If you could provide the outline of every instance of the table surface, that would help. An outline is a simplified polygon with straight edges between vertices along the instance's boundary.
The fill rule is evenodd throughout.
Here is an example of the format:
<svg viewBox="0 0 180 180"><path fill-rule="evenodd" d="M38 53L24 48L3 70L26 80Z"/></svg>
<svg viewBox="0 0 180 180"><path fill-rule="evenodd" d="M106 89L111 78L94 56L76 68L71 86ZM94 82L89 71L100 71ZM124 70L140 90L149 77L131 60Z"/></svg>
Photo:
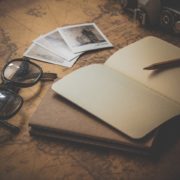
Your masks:
<svg viewBox="0 0 180 180"><path fill-rule="evenodd" d="M37 179L52 179L77 180L81 179L86 180L99 179L105 180L148 179L155 179L159 180L172 179L180 179L180 139L170 147L165 150L158 159L154 160L150 158L143 157L110 150L93 148L74 144L68 142L54 141L33 138L29 135L28 120L36 109L50 86L52 82L42 82L30 88L22 89L20 93L24 99L24 103L22 108L18 114L8 121L20 127L21 131L17 136L1 127L0 128L0 179L16 179L20 180ZM23 56L23 52L27 49L35 38L56 28L68 25L92 22L96 23L114 46L113 48L95 51L83 54L72 68L67 68L38 61L36 61L43 69L46 72L56 72L59 78L80 67L93 63L104 63L107 58L119 49L144 37L150 35L154 35L172 43L180 47L180 41L179 37L159 31L158 29L145 29L141 27L123 12L117 0L50 0L17 0L13 1L9 0L0 0L0 69L11 59Z"/></svg>

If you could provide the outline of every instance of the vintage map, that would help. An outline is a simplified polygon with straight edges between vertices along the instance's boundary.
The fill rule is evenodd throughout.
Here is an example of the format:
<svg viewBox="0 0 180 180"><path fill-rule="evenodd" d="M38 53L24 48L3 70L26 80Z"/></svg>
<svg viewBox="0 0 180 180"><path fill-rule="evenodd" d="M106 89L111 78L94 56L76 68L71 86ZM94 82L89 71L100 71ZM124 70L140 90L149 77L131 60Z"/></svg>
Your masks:
<svg viewBox="0 0 180 180"><path fill-rule="evenodd" d="M16 116L8 121L21 127L21 132L17 135L13 134L0 126L0 179L3 180L9 179L28 180L36 179L49 180L57 179L62 180L119 180L135 179L139 180L143 179L172 180L180 179L180 160L179 156L180 148L180 140L161 155L160 159L155 161L147 158L103 149L98 149L65 142L50 141L45 139L38 139L30 136L28 130L28 120L36 109L52 82L40 83L30 88L22 89L21 94L24 99L24 104L22 109ZM89 52L81 56L75 65L71 68L64 68L59 66L36 61L42 67L44 71L56 72L60 78L73 70L91 63L102 63L117 50L146 36L153 35L168 41L180 47L180 38L176 36L162 32L156 28L145 29L141 27L136 23L121 8L118 0L18 0L0 0L0 70L2 70L4 64L14 58L22 57L23 53L30 45L32 41L40 35L48 32L58 27L68 25L92 22L96 23L101 30L108 38L115 48L107 49Z"/></svg>

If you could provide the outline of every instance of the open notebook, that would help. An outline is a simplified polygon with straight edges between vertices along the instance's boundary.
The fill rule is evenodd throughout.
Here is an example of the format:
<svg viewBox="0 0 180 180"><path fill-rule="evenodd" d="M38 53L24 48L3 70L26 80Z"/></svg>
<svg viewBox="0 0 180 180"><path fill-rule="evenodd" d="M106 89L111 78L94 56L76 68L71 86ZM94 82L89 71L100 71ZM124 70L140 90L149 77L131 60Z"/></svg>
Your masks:
<svg viewBox="0 0 180 180"><path fill-rule="evenodd" d="M130 137L130 138L139 139L144 137L153 130L168 120L176 116L180 115L180 71L179 67L162 71L151 71L143 70L143 68L152 64L172 59L180 58L180 48L173 45L158 38L150 36L140 40L126 47L121 49L115 53L103 64L94 64L83 67L67 75L53 84L52 88L55 92L92 114L119 131Z"/></svg>

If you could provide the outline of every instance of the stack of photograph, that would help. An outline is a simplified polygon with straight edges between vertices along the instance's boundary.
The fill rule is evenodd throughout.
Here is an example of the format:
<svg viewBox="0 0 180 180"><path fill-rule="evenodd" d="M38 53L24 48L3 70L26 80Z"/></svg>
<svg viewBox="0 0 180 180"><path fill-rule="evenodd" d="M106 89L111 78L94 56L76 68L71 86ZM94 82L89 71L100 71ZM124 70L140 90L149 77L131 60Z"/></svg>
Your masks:
<svg viewBox="0 0 180 180"><path fill-rule="evenodd" d="M40 36L32 42L32 43L29 48L25 51L24 56L49 63L57 64L66 67L72 67L75 62L77 61L80 56L81 55L87 51L104 48L112 47L112 45L106 37L94 23L87 23L85 24L81 24L69 26L61 27L63 28L58 28L46 34Z"/></svg>

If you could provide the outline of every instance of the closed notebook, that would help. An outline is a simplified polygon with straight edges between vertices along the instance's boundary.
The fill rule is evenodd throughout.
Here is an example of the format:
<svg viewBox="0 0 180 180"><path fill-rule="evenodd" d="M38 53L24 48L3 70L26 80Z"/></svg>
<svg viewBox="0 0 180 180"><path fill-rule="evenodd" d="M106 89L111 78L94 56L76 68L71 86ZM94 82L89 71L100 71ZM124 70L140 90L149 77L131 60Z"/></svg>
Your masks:
<svg viewBox="0 0 180 180"><path fill-rule="evenodd" d="M152 152L155 145L155 141L158 130L154 131L148 136L143 139L137 141L130 138L106 124L99 119L83 110L67 100L60 96L56 94L50 89L49 89L35 113L32 116L29 121L31 135L56 138L57 139L62 139L70 141L93 145L103 147L137 153L149 154Z"/></svg>

